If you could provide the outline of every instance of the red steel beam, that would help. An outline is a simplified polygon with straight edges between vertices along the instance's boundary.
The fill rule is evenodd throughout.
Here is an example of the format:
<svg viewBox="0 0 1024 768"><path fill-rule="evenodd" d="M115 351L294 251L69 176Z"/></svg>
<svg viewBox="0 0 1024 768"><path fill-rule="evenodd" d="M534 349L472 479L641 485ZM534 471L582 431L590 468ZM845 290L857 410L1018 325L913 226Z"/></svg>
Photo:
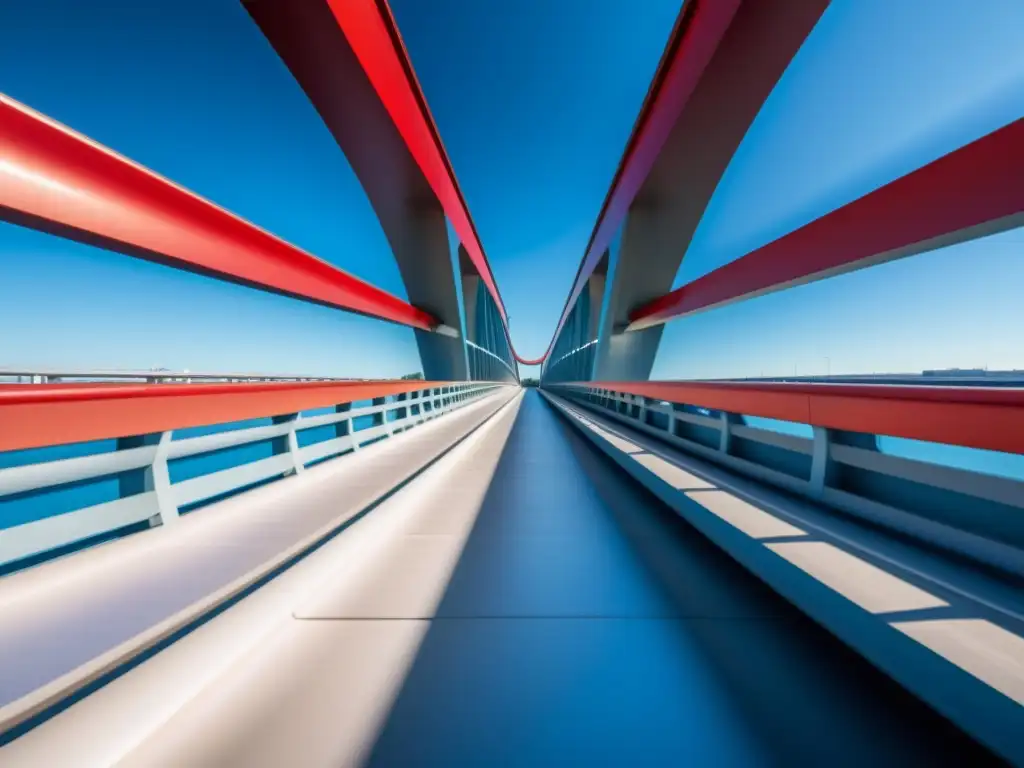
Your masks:
<svg viewBox="0 0 1024 768"><path fill-rule="evenodd" d="M1020 454L1024 452L1024 390L1005 388L875 385L667 382L577 382L572 387L593 387L665 401L748 415L784 420L841 430L897 437Z"/></svg>
<svg viewBox="0 0 1024 768"><path fill-rule="evenodd" d="M385 211L381 224L401 241L405 239L400 222L393 220L394 197L418 194L418 190L402 188L410 182L401 175L402 160L395 153L406 151L455 231L470 260L496 304L511 346L504 304L447 153L411 63L387 0L242 0L248 11L305 91L346 154L378 211ZM351 76L347 60L352 55L375 96L374 110L359 100L363 98L361 86L346 79ZM375 130L378 104L401 141L400 151L390 145L389 131L378 130L372 141L367 141L366 132ZM363 109L367 117L357 129L351 126L350 111ZM341 46L333 32L341 32Z"/></svg>
<svg viewBox="0 0 1024 768"><path fill-rule="evenodd" d="M533 359L527 359L520 356L511 345L510 341L510 347L515 358L519 364L530 366L534 366L542 364L547 358L550 353L550 349L540 357Z"/></svg>
<svg viewBox="0 0 1024 768"><path fill-rule="evenodd" d="M452 167L386 0L326 0L337 23L344 33L361 65L449 219L468 255L494 299L504 319L505 309Z"/></svg>
<svg viewBox="0 0 1024 768"><path fill-rule="evenodd" d="M1024 225L1024 118L989 134L818 219L631 312L628 330L639 330L694 313L881 263Z"/></svg>
<svg viewBox="0 0 1024 768"><path fill-rule="evenodd" d="M304 251L74 131L0 93L0 219L160 263L425 330L434 328L438 322L428 313Z"/></svg>
<svg viewBox="0 0 1024 768"><path fill-rule="evenodd" d="M538 362L548 358L575 302L614 236L657 159L672 129L685 108L743 0L686 0L665 49L602 207L564 308L548 348Z"/></svg>
<svg viewBox="0 0 1024 768"><path fill-rule="evenodd" d="M135 384L98 384L0 385L0 452L139 435L283 414L466 382L434 382L418 380L385 381L285 383Z"/></svg>

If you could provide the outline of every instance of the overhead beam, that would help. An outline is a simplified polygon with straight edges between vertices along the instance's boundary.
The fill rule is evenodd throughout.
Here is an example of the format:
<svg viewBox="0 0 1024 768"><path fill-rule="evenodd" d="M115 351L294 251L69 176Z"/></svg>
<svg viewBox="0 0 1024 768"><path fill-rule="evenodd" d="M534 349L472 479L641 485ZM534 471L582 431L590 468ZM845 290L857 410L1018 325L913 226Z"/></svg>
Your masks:
<svg viewBox="0 0 1024 768"><path fill-rule="evenodd" d="M989 134L826 215L631 312L628 331L640 330L691 314L923 252L929 251L1024 225L1024 118Z"/></svg>
<svg viewBox="0 0 1024 768"><path fill-rule="evenodd" d="M243 0L243 5L303 89L339 145L361 183L391 245L411 301L435 314L447 327L460 327L456 282L460 277L452 270L445 216L450 222L471 263L497 304L508 337L506 310L445 149L387 3L383 0ZM438 377L459 378L453 373L438 371ZM421 354L424 341L437 345L434 339L421 339ZM458 357L452 345L448 357Z"/></svg>
<svg viewBox="0 0 1024 768"><path fill-rule="evenodd" d="M626 325L628 310L639 303L667 292L706 206L751 123L828 4L828 0L689 0L684 4L610 188L552 340L552 346L580 292L617 233L624 227L608 319L616 329Z"/></svg>
<svg viewBox="0 0 1024 768"><path fill-rule="evenodd" d="M161 176L0 93L0 219L166 265L422 329L429 330L439 323L434 316L304 251Z"/></svg>

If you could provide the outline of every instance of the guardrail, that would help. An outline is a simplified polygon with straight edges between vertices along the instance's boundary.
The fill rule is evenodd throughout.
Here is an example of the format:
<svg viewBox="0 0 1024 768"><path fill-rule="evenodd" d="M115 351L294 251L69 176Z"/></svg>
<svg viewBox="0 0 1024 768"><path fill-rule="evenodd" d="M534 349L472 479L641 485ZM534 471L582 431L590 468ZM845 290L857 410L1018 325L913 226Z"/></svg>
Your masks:
<svg viewBox="0 0 1024 768"><path fill-rule="evenodd" d="M8 526L0 516L0 568L6 569L102 537L153 525L174 523L182 509L274 479L303 472L307 466L349 452L467 404L501 385L489 382L457 383L408 381L338 383L181 384L0 385L0 514L6 503L104 478L117 480L116 498ZM267 455L174 481L171 463L184 458L213 456L222 450L257 445L270 445ZM53 449L61 446L81 455L53 456ZM188 434L198 428L207 434Z"/></svg>
<svg viewBox="0 0 1024 768"><path fill-rule="evenodd" d="M542 384L543 387L695 455L756 479L813 499L851 515L1017 576L1024 576L1024 455L1024 390L1004 388L819 384L770 384L654 382ZM919 440L901 455L880 450L880 438ZM787 430L758 427L757 418L789 422ZM966 449L950 460L950 447Z"/></svg>
<svg viewBox="0 0 1024 768"><path fill-rule="evenodd" d="M486 361L493 360L510 374L510 381L518 381L518 374L508 362L496 354L485 348L472 342L467 339L465 343L468 348L469 355L482 355ZM485 367L478 362L477 369L480 370Z"/></svg>

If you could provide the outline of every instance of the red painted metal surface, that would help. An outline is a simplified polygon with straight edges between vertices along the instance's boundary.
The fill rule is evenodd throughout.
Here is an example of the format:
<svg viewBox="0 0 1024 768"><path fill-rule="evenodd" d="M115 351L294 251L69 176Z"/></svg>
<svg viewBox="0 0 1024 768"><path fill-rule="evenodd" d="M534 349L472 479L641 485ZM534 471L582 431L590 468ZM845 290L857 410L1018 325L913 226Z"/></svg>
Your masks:
<svg viewBox="0 0 1024 768"><path fill-rule="evenodd" d="M520 356L513 348L512 351L515 358L518 363L523 365L532 366L541 365L546 359L551 350L549 350L541 357L533 359L527 359Z"/></svg>
<svg viewBox="0 0 1024 768"><path fill-rule="evenodd" d="M1024 118L975 141L641 307L631 313L628 331L654 326L685 315L962 241L1024 224Z"/></svg>
<svg viewBox="0 0 1024 768"><path fill-rule="evenodd" d="M572 307L617 231L637 194L652 168L668 136L687 103L743 0L686 0L642 107L602 208L570 293L547 351L534 363L543 361L550 353Z"/></svg>
<svg viewBox="0 0 1024 768"><path fill-rule="evenodd" d="M1024 389L924 386L758 383L652 382L579 382L569 386L599 388L671 402L742 414L790 421L841 430L898 437L1013 453L1024 453Z"/></svg>
<svg viewBox="0 0 1024 768"><path fill-rule="evenodd" d="M427 382L420 380L286 383L136 384L101 384L0 385L0 451L16 450L137 435L283 414L466 382Z"/></svg>
<svg viewBox="0 0 1024 768"><path fill-rule="evenodd" d="M139 165L7 97L0 94L0 218L52 233L178 267L422 329L430 329L438 323L431 315L323 261Z"/></svg>
<svg viewBox="0 0 1024 768"><path fill-rule="evenodd" d="M306 93L345 154L379 215L386 235L395 242L407 244L411 233L436 215L448 219L473 266L497 305L507 335L508 328L506 311L452 166L386 0L242 0L248 12ZM427 214L409 203L432 196ZM409 253L396 253L400 266L408 267ZM446 320L452 326L451 314L436 306Z"/></svg>
<svg viewBox="0 0 1024 768"><path fill-rule="evenodd" d="M393 16L386 2L371 0L327 0L330 9L357 57L365 72L443 208L468 255L495 301L504 321L505 309L496 284L447 155L397 29Z"/></svg>

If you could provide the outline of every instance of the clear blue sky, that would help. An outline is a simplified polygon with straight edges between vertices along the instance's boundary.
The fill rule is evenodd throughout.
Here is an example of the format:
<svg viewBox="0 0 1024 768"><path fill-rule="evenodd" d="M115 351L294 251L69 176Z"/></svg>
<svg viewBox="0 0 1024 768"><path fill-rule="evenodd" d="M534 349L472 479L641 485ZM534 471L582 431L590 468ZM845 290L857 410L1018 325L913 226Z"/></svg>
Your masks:
<svg viewBox="0 0 1024 768"><path fill-rule="evenodd" d="M0 4L0 89L371 282L405 296L394 260L357 181L315 112L238 3L233 0L148 0L139 3L36 0ZM500 284L519 351L538 355L546 346L616 164L679 5L678 0L519 0L505 3L464 0L392 0L392 6ZM1024 4L1016 0L836 0L750 132L713 202L678 281L692 278L1024 113ZM252 370L359 376L395 376L420 367L410 330L190 275L1 224L0 364ZM843 277L670 324L654 374L666 377L744 375L855 370L903 370L955 364L1024 367L1021 231Z"/></svg>
<svg viewBox="0 0 1024 768"><path fill-rule="evenodd" d="M979 137L1024 116L1024 3L1019 0L835 0L801 49L753 125L714 196L675 282L679 286ZM1016 230L682 319L667 325L652 378L687 378L870 372L902 372L945 367L1024 368L1024 230Z"/></svg>
<svg viewBox="0 0 1024 768"><path fill-rule="evenodd" d="M137 3L36 0L30 3L0 3L0 86L5 92L340 266L398 295L406 295L393 257L358 182L310 104L244 11L235 0L147 0ZM678 0L649 0L641 19L627 0L521 0L511 3L397 0L392 4L512 314L516 344L529 351L543 349L678 8ZM4 279L0 281L0 327L20 329L0 341L0 364L190 368L391 376L420 368L412 331L156 266L8 225L0 225Z"/></svg>

